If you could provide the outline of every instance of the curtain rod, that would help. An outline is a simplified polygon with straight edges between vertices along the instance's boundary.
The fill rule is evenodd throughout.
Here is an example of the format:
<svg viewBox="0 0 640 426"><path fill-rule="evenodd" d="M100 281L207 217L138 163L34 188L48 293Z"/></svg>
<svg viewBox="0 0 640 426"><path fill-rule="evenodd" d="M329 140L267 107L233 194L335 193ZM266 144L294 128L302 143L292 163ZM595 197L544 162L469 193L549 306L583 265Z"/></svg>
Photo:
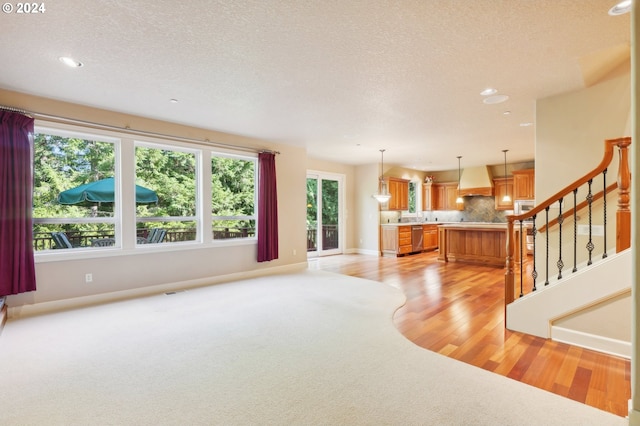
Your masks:
<svg viewBox="0 0 640 426"><path fill-rule="evenodd" d="M32 118L31 114L24 110L12 107L4 106L0 106L0 111L5 111L17 113L28 116Z"/></svg>
<svg viewBox="0 0 640 426"><path fill-rule="evenodd" d="M96 129L116 131L122 131L140 136L145 136L158 137L178 141L196 143L214 147L238 150L242 150L248 152L260 153L267 152L275 154L280 154L280 152L268 149L251 148L243 146L221 143L217 142L213 142L208 139L203 140L159 133L132 129L129 127L121 127L82 120L75 119L36 112L30 112L17 108L0 105L0 110L14 112L29 116L36 119L51 120L65 124L77 124L90 127Z"/></svg>

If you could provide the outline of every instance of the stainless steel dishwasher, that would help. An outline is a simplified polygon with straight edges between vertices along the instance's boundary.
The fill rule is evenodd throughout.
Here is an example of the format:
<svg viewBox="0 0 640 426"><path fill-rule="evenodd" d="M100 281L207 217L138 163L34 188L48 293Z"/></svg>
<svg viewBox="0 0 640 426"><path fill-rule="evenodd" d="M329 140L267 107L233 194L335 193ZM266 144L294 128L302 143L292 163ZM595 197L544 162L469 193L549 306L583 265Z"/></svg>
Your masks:
<svg viewBox="0 0 640 426"><path fill-rule="evenodd" d="M423 229L422 225L412 225L412 252L421 252L423 249Z"/></svg>

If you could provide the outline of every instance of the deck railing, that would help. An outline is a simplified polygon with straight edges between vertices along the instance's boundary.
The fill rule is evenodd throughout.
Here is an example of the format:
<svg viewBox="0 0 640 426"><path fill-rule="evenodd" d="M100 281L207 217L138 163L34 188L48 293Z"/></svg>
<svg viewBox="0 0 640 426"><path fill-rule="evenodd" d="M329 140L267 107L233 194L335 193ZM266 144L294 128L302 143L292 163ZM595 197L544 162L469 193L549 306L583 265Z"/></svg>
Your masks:
<svg viewBox="0 0 640 426"><path fill-rule="evenodd" d="M616 253L629 248L631 243L630 176L628 148L632 142L630 137L606 140L603 159L596 168L544 201L538 203L536 207L523 215L508 215L507 220L507 249L505 283L505 306L514 301L517 293L521 298L528 292L536 291L543 277L543 285L548 285L552 277L561 280L566 272L566 264L572 264L571 272L577 272L579 265L591 266L596 256L607 257L608 242L607 223L607 195L617 188L616 231L615 229ZM607 186L607 169L614 157L614 148L618 148L619 160L617 183ZM525 262L524 256L527 232L533 237L532 258L531 262ZM602 214L602 224L597 228L599 246L595 245L596 237L595 227L593 223L593 214ZM544 232L544 246L540 248L537 236ZM588 222L582 225L578 224L580 220L584 221L583 214L588 216ZM571 228L563 227L566 220L570 221ZM583 199L578 200L578 193L584 194ZM519 263L519 271L515 271L515 263ZM514 260L514 254L517 250L519 258ZM579 247L579 241L585 242L584 247ZM542 264L538 263L538 258L542 259Z"/></svg>
<svg viewBox="0 0 640 426"><path fill-rule="evenodd" d="M338 225L323 225L321 230L322 248L323 250L327 250L331 249L338 248L339 232ZM315 251L318 249L317 236L317 227L307 227L307 251Z"/></svg>
<svg viewBox="0 0 640 426"><path fill-rule="evenodd" d="M98 240L115 237L113 231L90 231L66 230L65 233L70 243L75 247L91 247L94 240ZM230 227L214 227L213 232L213 236L214 240L241 238L249 238L255 236L255 228L249 227L232 228ZM167 228L165 238L160 242L165 243L193 241L196 239L196 228L173 229ZM47 250L56 248L55 244L50 232L35 232L33 238L33 245L35 251ZM145 239L149 234L150 228L138 228L135 233L139 239Z"/></svg>

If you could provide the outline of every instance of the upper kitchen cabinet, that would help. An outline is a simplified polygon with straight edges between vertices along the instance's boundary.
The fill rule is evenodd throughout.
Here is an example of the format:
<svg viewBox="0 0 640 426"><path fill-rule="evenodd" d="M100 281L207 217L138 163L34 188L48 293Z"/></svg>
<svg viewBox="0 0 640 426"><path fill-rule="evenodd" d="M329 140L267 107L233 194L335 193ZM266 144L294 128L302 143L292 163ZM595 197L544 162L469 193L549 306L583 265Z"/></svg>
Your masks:
<svg viewBox="0 0 640 426"><path fill-rule="evenodd" d="M513 210L514 206L513 202L514 198L514 187L513 178L494 178L495 202L495 210ZM503 201L504 195L508 195L510 197L508 202Z"/></svg>
<svg viewBox="0 0 640 426"><path fill-rule="evenodd" d="M408 210L409 198L409 180L391 177L386 179L389 193L391 198L387 204L387 210L399 210L403 211Z"/></svg>
<svg viewBox="0 0 640 426"><path fill-rule="evenodd" d="M519 170L513 171L513 187L514 195L512 198L515 200L531 200L535 199L535 176L534 169L527 169L525 170Z"/></svg>
<svg viewBox="0 0 640 426"><path fill-rule="evenodd" d="M434 191L433 184L430 182L423 184L422 211L431 211L435 209L433 204L434 199L433 194Z"/></svg>
<svg viewBox="0 0 640 426"><path fill-rule="evenodd" d="M464 210L464 205L455 203L458 195L458 186L457 182L452 182L450 183L437 183L432 185L432 204L433 210Z"/></svg>

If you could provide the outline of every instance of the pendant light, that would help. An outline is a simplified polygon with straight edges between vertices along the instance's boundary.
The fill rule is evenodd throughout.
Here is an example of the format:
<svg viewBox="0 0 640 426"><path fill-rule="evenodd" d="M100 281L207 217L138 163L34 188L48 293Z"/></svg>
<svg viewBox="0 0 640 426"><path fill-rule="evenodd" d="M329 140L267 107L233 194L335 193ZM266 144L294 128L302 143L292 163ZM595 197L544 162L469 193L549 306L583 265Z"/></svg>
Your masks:
<svg viewBox="0 0 640 426"><path fill-rule="evenodd" d="M508 185L505 185L506 191L504 196L502 200L502 202L506 203L510 203L511 202L511 198L508 193ZM504 153L504 175L505 179L507 178L506 159L506 153L509 151L506 149L501 151Z"/></svg>
<svg viewBox="0 0 640 426"><path fill-rule="evenodd" d="M456 201L457 204L462 204L464 201L462 197L460 195L460 185L461 177L460 158L461 160L462 156L457 156L458 160L458 195Z"/></svg>
<svg viewBox="0 0 640 426"><path fill-rule="evenodd" d="M380 149L381 155L381 169L379 181L379 185L378 192L372 196L380 203L385 203L390 200L391 196L388 192L386 183L383 178L384 170L384 165L383 158L385 149Z"/></svg>

